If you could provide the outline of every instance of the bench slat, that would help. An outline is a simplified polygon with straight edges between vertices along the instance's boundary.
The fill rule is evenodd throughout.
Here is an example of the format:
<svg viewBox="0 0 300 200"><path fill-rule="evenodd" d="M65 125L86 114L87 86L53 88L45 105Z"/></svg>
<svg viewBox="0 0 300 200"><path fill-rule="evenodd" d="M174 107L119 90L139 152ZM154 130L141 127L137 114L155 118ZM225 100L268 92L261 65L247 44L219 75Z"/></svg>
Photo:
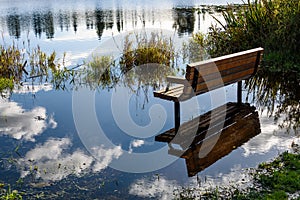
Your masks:
<svg viewBox="0 0 300 200"><path fill-rule="evenodd" d="M261 53L263 52L263 48L256 48L254 49L253 49L236 53L231 54L214 58L208 60L192 63L188 65L191 67L195 67L201 65L203 65L209 63L214 63L218 62L219 64L231 62L235 59L240 59L244 56L247 57L247 53L250 57L253 54L257 55L257 53Z"/></svg>
<svg viewBox="0 0 300 200"><path fill-rule="evenodd" d="M183 77L171 76L167 76L167 82L172 83L185 85L185 84L189 82Z"/></svg>
<svg viewBox="0 0 300 200"><path fill-rule="evenodd" d="M178 85L180 86L176 86L170 87L168 91L166 93L165 89L160 90L158 91L154 91L154 97L158 97L164 99L172 101L178 101L178 97L183 93L184 86L182 85Z"/></svg>
<svg viewBox="0 0 300 200"><path fill-rule="evenodd" d="M204 76L199 76L197 80L197 84L201 84L202 82L209 81L223 77L233 74L241 72L246 70L253 69L253 67L255 63L248 63L248 64L241 66L218 72L209 74Z"/></svg>
<svg viewBox="0 0 300 200"><path fill-rule="evenodd" d="M257 55L256 55L248 58L223 64L215 63L210 63L206 65L202 65L197 67L190 67L189 65L187 66L186 75L186 79L189 80L193 78L195 74L195 73L204 76L214 73L216 73L229 70L233 68L242 67L249 64L252 64L253 69L254 68L256 63Z"/></svg>
<svg viewBox="0 0 300 200"><path fill-rule="evenodd" d="M230 74L226 76L220 77L219 78L203 82L202 82L196 85L195 92L197 94L201 93L206 92L209 90L213 90L230 84L249 78L254 71L254 69L247 69L249 70L242 71L234 74Z"/></svg>

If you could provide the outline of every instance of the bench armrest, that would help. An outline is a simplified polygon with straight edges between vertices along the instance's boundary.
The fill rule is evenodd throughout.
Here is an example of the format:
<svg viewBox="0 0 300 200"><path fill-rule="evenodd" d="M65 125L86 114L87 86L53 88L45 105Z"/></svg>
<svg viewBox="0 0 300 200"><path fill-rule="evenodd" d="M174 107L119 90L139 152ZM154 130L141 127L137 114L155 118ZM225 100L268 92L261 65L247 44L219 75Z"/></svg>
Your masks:
<svg viewBox="0 0 300 200"><path fill-rule="evenodd" d="M183 77L171 76L167 76L167 82L172 83L185 85L189 82Z"/></svg>

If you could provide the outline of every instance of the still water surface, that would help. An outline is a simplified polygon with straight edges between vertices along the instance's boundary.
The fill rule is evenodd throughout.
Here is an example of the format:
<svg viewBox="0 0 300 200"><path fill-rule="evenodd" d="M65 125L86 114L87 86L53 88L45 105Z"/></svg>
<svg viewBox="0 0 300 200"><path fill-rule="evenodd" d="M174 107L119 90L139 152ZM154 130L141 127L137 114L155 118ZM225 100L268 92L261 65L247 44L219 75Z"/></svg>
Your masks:
<svg viewBox="0 0 300 200"><path fill-rule="evenodd" d="M34 194L43 193L54 198L102 198L131 199L150 198L167 199L172 196L173 190L182 186L198 186L201 179L201 187L217 184L231 184L246 181L243 169L257 166L260 162L269 160L288 148L295 138L279 128L272 118L269 118L266 110L259 113L260 134L248 140L244 145L238 144L232 152L190 178L186 160L168 153L168 144L154 141L154 136L173 127L173 103L153 98L153 88L146 86L137 89L136 81L130 84L124 80L112 88L101 87L96 90L78 89L55 90L51 84L33 85L25 82L22 88L17 90L7 99L0 99L0 143L1 149L0 178L1 182L9 183L17 188L26 188ZM32 47L38 45L46 52L56 51L59 58L66 52L66 66L73 67L85 61L93 53L112 48L117 38L122 38L127 32L141 29L164 30L177 40L184 40L197 31L207 32L210 24L214 23L210 13L198 13L193 8L205 4L226 5L227 1L218 0L214 1L153 1L149 2L139 1L97 1L93 0L69 1L14 1L0 1L0 30L3 36L1 43L5 45L15 43L22 48L23 42ZM212 105L210 93L197 97L198 107L192 107L188 103L184 106L183 120L187 121L193 118L195 114L204 113L220 105ZM93 143L99 130L93 127L93 115L97 119L106 136L112 142L112 146L101 145L101 140L94 153L86 150L87 142ZM130 155L146 153L139 164L128 159L129 163L118 164L118 159L126 159L125 154ZM236 101L236 85L225 87L226 102ZM164 111L154 113L159 126L151 127L151 109L158 104ZM126 123L135 123L139 131L136 135L127 129ZM129 171L126 166L141 173L130 173L112 169L120 167ZM149 157L147 153L162 150L156 157ZM150 133L141 128L150 124ZM88 111L90 105L94 105L92 114ZM158 163L154 171L151 167L153 163ZM165 124L158 122L166 116ZM131 120L125 119L127 111ZM236 0L230 3L242 3ZM248 93L245 89L243 97ZM170 164L164 164L171 159ZM133 96L127 98L128 93ZM220 13L213 14L218 17ZM115 103L114 98L119 99ZM92 97L93 101L87 97Z"/></svg>

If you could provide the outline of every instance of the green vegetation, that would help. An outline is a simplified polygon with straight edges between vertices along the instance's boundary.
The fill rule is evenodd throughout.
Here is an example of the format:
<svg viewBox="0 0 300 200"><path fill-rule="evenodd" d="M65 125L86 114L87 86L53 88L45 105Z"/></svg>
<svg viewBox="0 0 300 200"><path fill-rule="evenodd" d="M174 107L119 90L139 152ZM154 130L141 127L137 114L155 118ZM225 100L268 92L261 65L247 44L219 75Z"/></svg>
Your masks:
<svg viewBox="0 0 300 200"><path fill-rule="evenodd" d="M194 34L191 39L187 42L184 42L182 46L182 55L183 63L191 63L200 61L205 60L209 58L208 52L206 50L204 46L205 44L205 35L201 33L196 33L198 34Z"/></svg>
<svg viewBox="0 0 300 200"><path fill-rule="evenodd" d="M4 185L6 184L0 183L0 200L22 200L22 193L21 193L16 190L11 190L11 189L10 185L6 186Z"/></svg>
<svg viewBox="0 0 300 200"><path fill-rule="evenodd" d="M3 47L5 46L0 45L0 71L0 77L3 78L8 79L12 79L15 81L20 81L22 77L22 73L26 64L26 62L24 62L24 56L23 56L21 51L14 45L12 45L7 48Z"/></svg>
<svg viewBox="0 0 300 200"><path fill-rule="evenodd" d="M7 47L0 45L0 91L1 95L4 91L11 91L15 87L20 86L24 80L29 79L33 81L38 80L42 82L48 81L49 77L52 77L51 81L56 87L60 87L62 82L67 80L70 76L70 72L64 67L62 68L56 57L56 53L54 51L49 55L42 51L39 46L31 50L25 49L21 49L14 44ZM64 59L61 63L64 64Z"/></svg>
<svg viewBox="0 0 300 200"><path fill-rule="evenodd" d="M137 66L150 63L155 63L167 66L174 66L174 62L176 58L175 51L171 38L164 37L162 32L160 35L159 33L151 32L149 36L147 33L142 33L134 35L130 34L126 36L123 50L123 54L120 61L120 64L123 70L130 69L134 66Z"/></svg>
<svg viewBox="0 0 300 200"><path fill-rule="evenodd" d="M163 82L167 75L174 75L176 69L174 68L176 61L178 55L173 44L172 38L164 36L162 33L154 32L148 33L144 33L135 34L131 33L126 36L122 50L122 54L120 58L115 58L111 56L99 55L93 55L90 61L83 64L85 65L78 70L73 82L75 86L87 86L92 89L103 88L110 89L115 87L116 84L120 83L129 88L137 95L140 93L148 94L147 90L151 87L155 89Z"/></svg>
<svg viewBox="0 0 300 200"><path fill-rule="evenodd" d="M0 92L4 91L5 90L12 90L14 82L18 82L20 81L22 77L22 73L26 64L26 62L24 62L24 58L20 50L14 45L10 46L7 48L3 47L5 46L0 45Z"/></svg>
<svg viewBox="0 0 300 200"><path fill-rule="evenodd" d="M80 84L88 84L90 88L95 89L100 86L103 88L107 87L111 87L114 81L112 80L111 75L111 66L114 66L114 58L110 56L93 56L91 61L85 64L86 67L82 70L81 69L81 73L78 77L80 80Z"/></svg>
<svg viewBox="0 0 300 200"><path fill-rule="evenodd" d="M270 191L275 194L284 194L284 192L293 193L300 191L300 154L292 154L285 152L284 153L277 158L277 159L270 163L263 163L259 165L258 170L258 174L256 175L256 179L259 184L263 186L266 191Z"/></svg>
<svg viewBox="0 0 300 200"><path fill-rule="evenodd" d="M0 77L0 92L2 95L1 91L9 90L10 91L13 89L14 85L14 80L11 78L6 78Z"/></svg>
<svg viewBox="0 0 300 200"><path fill-rule="evenodd" d="M137 82L140 87L141 83L155 87L168 75L173 73L176 60L178 56L173 45L172 39L163 35L162 33L151 32L151 33L130 34L126 36L123 48L123 53L121 57L117 59L110 56L100 56L94 55L91 61L84 63L84 66L77 70L73 69L67 69L64 65L65 55L60 63L54 51L48 55L41 50L39 46L31 50L21 50L14 44L8 47L0 46L1 53L0 57L1 61L0 72L0 91L1 95L5 90L10 90L22 84L22 81L30 80L40 82L38 83L48 82L52 83L55 89L66 89L66 84L70 83L73 87L84 86L88 86L92 89L100 88L110 88L114 87L116 83L122 79L126 85L130 87ZM145 73L141 73L141 69L136 70L136 72L127 73L136 66L143 66ZM125 79L122 77L126 74Z"/></svg>
<svg viewBox="0 0 300 200"><path fill-rule="evenodd" d="M299 193L300 189L300 153L292 153L284 152L273 161L269 163L261 163L258 167L253 174L253 187L249 187L245 189L236 188L236 186L228 187L217 187L209 189L205 191L201 187L197 188L184 188L181 190L175 192L175 199L192 199L196 198L207 199L235 199L239 200L276 199L288 199L290 195ZM300 196L295 195L294 197L299 199Z"/></svg>
<svg viewBox="0 0 300 200"><path fill-rule="evenodd" d="M226 11L223 11L223 16L225 20L225 25L221 24L222 28L215 26L210 28L210 31L206 39L206 45L208 45L209 53L214 57L261 46L265 49L264 60L263 66L268 69L278 71L295 70L300 71L300 4L300 0L256 0L252 3L248 2L248 6L244 7L237 11L232 7L228 7Z"/></svg>

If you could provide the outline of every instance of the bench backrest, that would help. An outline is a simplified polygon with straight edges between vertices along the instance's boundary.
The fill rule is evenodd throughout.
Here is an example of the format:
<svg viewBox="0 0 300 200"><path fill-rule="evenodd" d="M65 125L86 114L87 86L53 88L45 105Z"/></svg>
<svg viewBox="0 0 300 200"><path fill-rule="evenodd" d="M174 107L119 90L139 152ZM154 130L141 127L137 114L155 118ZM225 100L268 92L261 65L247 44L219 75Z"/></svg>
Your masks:
<svg viewBox="0 0 300 200"><path fill-rule="evenodd" d="M187 65L185 78L186 78L192 87L196 95L199 94L204 93L210 90L216 89L248 78L255 74L259 66L263 51L263 48L257 48L249 50L219 57L208 60L190 64Z"/></svg>

